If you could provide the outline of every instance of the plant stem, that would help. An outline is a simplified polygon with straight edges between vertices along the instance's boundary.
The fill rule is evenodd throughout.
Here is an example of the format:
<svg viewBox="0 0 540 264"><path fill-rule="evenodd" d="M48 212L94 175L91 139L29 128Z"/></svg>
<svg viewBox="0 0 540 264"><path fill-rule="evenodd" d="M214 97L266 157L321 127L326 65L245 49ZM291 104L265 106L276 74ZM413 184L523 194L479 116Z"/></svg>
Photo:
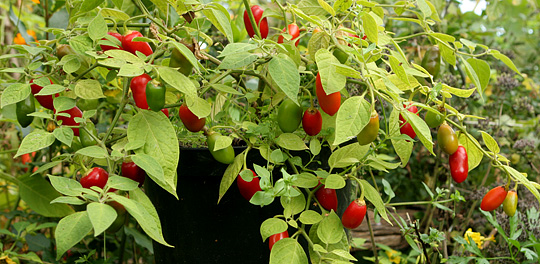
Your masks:
<svg viewBox="0 0 540 264"><path fill-rule="evenodd" d="M375 241L374 235L371 223L369 217L369 212L370 211L366 212L366 219L368 226L370 234L371 239L372 249L375 259L375 263L379 263L378 257L377 248Z"/></svg>
<svg viewBox="0 0 540 264"><path fill-rule="evenodd" d="M436 201L422 201L410 202L392 203L386 204L387 207L406 206L407 205L420 205L438 203L446 203L451 202L454 200L452 199L446 199L448 200Z"/></svg>
<svg viewBox="0 0 540 264"><path fill-rule="evenodd" d="M249 1L247 0L243 0L243 3L248 14L249 19L253 29L254 29L257 36L262 39L262 38L259 27L256 22L254 17L250 6L249 5Z"/></svg>
<svg viewBox="0 0 540 264"><path fill-rule="evenodd" d="M124 76L123 93L123 98L120 106L104 138L103 137L103 141L106 141L109 137L117 123L120 116L123 111L124 108L128 101L127 96L129 88L129 78L125 77Z"/></svg>

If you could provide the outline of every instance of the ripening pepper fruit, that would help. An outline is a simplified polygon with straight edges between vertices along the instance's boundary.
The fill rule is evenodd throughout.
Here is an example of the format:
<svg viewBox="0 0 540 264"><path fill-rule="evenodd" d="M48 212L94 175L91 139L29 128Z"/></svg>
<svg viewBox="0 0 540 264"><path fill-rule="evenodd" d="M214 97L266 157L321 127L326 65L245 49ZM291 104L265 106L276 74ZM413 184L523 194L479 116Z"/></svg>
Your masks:
<svg viewBox="0 0 540 264"><path fill-rule="evenodd" d="M141 75L133 78L132 79L130 85L130 86L132 93L136 106L142 109L149 109L146 96L146 88L148 83L152 80L150 76L145 73Z"/></svg>
<svg viewBox="0 0 540 264"><path fill-rule="evenodd" d="M368 123L357 136L357 140L360 145L366 145L371 143L377 138L379 130L379 118L378 114L374 109Z"/></svg>
<svg viewBox="0 0 540 264"><path fill-rule="evenodd" d="M146 100L148 105L151 110L157 112L161 110L164 107L165 103L166 88L164 86L160 85L155 85L151 82L148 82L146 86L146 91L145 89L146 96Z"/></svg>
<svg viewBox="0 0 540 264"><path fill-rule="evenodd" d="M34 96L30 94L27 98L21 101L16 103L16 112L17 120L22 127L27 127L33 122L34 118L33 116L29 116L28 114L35 112L35 107Z"/></svg>
<svg viewBox="0 0 540 264"><path fill-rule="evenodd" d="M258 26L260 32L263 39L267 38L268 34L269 27L268 26L267 18L262 18L264 10L259 6L254 4L251 8L251 9L254 19ZM244 21L246 30L251 39L252 38L256 35L256 33L251 23L247 10L244 13Z"/></svg>
<svg viewBox="0 0 540 264"><path fill-rule="evenodd" d="M516 191L514 190L510 190L507 194L504 201L503 202L503 210L507 215L511 217L515 215L517 209L518 201L518 196Z"/></svg>
<svg viewBox="0 0 540 264"><path fill-rule="evenodd" d="M85 128L87 129L81 129L79 135L80 140L83 147L93 146L97 144L97 140L93 137L97 137L97 131L93 122L87 122ZM88 130L88 132L85 131Z"/></svg>
<svg viewBox="0 0 540 264"><path fill-rule="evenodd" d="M111 201L107 203L107 204L114 208L117 214L117 216L113 223L107 228L106 232L110 234L113 234L117 232L124 226L127 215L127 212L124 206L119 203L115 201Z"/></svg>
<svg viewBox="0 0 540 264"><path fill-rule="evenodd" d="M107 183L109 175L107 171L106 171L102 168L98 167L94 167L87 175L81 178L80 182L83 188L89 188L95 186L99 187L103 189Z"/></svg>
<svg viewBox="0 0 540 264"><path fill-rule="evenodd" d="M216 132L209 132L207 136L207 142L209 150L211 154L217 161L222 163L225 164L229 164L233 163L235 156L234 150L232 146L230 145L225 148L217 150L214 150L215 144L217 140L221 135L220 133Z"/></svg>
<svg viewBox="0 0 540 264"><path fill-rule="evenodd" d="M508 190L507 190L505 186L499 186L490 190L483 198L481 202L481 210L486 211L492 211L498 208L504 201L507 195Z"/></svg>
<svg viewBox="0 0 540 264"><path fill-rule="evenodd" d="M329 115L332 116L338 112L341 102L341 96L340 92L336 92L329 94L328 94L324 91L320 75L320 73L317 73L316 82L316 94L318 99L319 105L320 105L322 110Z"/></svg>
<svg viewBox="0 0 540 264"><path fill-rule="evenodd" d="M186 76L189 76L192 72L193 66L185 56L181 53L179 49L175 48L172 50L171 57L169 63L169 67L176 68L180 68L177 70Z"/></svg>
<svg viewBox="0 0 540 264"><path fill-rule="evenodd" d="M180 106L179 111L179 116L182 122L186 128L187 129L192 132L198 132L202 130L206 122L206 118L200 118L191 112L185 103Z"/></svg>
<svg viewBox="0 0 540 264"><path fill-rule="evenodd" d="M147 56L149 56L154 53L149 43L142 41L133 41L134 38L139 37L143 37L143 36L140 32L136 31L132 31L124 36L122 39L122 45L123 49L135 55L136 55L137 50Z"/></svg>
<svg viewBox="0 0 540 264"><path fill-rule="evenodd" d="M322 187L317 190L315 194L317 200L321 206L327 210L331 211L332 210L337 211L338 203L337 195L335 189L329 189L322 185Z"/></svg>
<svg viewBox="0 0 540 264"><path fill-rule="evenodd" d="M294 23L288 25L288 31L287 33L292 36L291 41L292 41L298 38L300 34L299 27ZM278 38L278 43L282 43L284 42L284 38L283 34L279 34L281 35ZM295 46L298 46L299 42L299 39L295 42ZM285 33L286 31L285 27L282 31L282 33Z"/></svg>
<svg viewBox="0 0 540 264"><path fill-rule="evenodd" d="M271 251L273 247L276 242L282 239L290 237L289 236L287 229L286 231L284 231L284 232L272 235L269 238L269 248Z"/></svg>
<svg viewBox="0 0 540 264"><path fill-rule="evenodd" d="M309 107L304 113L302 119L302 126L307 135L314 136L318 134L319 134L322 128L322 117L318 109L317 109L313 107Z"/></svg>
<svg viewBox="0 0 540 264"><path fill-rule="evenodd" d="M54 110L53 100L53 96L53 95L35 95L38 93L44 88L34 83L34 79L30 80L31 86L31 91L32 93L35 97L38 102L45 108L52 110ZM58 93L54 95L56 98L60 95ZM50 84L53 84L52 79L51 81L49 77Z"/></svg>
<svg viewBox="0 0 540 264"><path fill-rule="evenodd" d="M302 121L302 108L298 105L291 99L287 98L280 105L277 116L277 121L280 128L284 133L291 133L296 131Z"/></svg>
<svg viewBox="0 0 540 264"><path fill-rule="evenodd" d="M444 121L444 116L440 113L435 113L431 111L427 111L426 115L425 116L425 120L428 127L433 128L440 126Z"/></svg>
<svg viewBox="0 0 540 264"><path fill-rule="evenodd" d="M122 176L126 177L139 183L139 187L141 187L145 180L146 176L146 172L132 161L126 161L128 162L123 162L121 166L121 170Z"/></svg>
<svg viewBox="0 0 540 264"><path fill-rule="evenodd" d="M119 49L123 49L122 45L123 37L121 34L114 32L108 32L107 34L114 37L115 38L119 41L118 47L114 46L106 45L100 45L100 46L102 50L103 51ZM106 40L106 38L104 38L101 40Z"/></svg>
<svg viewBox="0 0 540 264"><path fill-rule="evenodd" d="M450 154L449 160L450 170L453 180L459 183L463 182L467 178L468 174L468 157L466 149L463 146L459 145L455 153L451 155Z"/></svg>
<svg viewBox="0 0 540 264"><path fill-rule="evenodd" d="M65 126L78 126L76 127L72 127L75 136L79 136L79 130L78 125L79 127L80 123L75 121L75 117L83 118L82 117L82 111L76 106L72 108L64 111L59 112L62 113L66 113L70 115L70 117L61 116L59 115L57 116L57 120L62 121L62 125Z"/></svg>
<svg viewBox="0 0 540 264"><path fill-rule="evenodd" d="M416 136L416 133L413 128L411 124L406 121L402 116L400 113L399 117L400 123L400 132L401 134L405 134L412 138L413 140ZM404 105L407 111L411 112L416 114L418 111L417 107L413 105L412 104L411 106L412 102L409 102Z"/></svg>
<svg viewBox="0 0 540 264"><path fill-rule="evenodd" d="M260 187L260 180L259 178L253 170L249 170L253 173L253 179L249 182L244 180L239 174L237 177L237 184L240 194L248 201L250 201L254 194L259 191L263 191Z"/></svg>
<svg viewBox="0 0 540 264"><path fill-rule="evenodd" d="M457 135L456 134L452 128L445 122L438 128L437 138L438 144L441 149L441 150L450 155L451 155L456 152L457 149L459 144Z"/></svg>
<svg viewBox="0 0 540 264"><path fill-rule="evenodd" d="M365 201L360 199L355 199L357 200L352 201L343 214L341 219L344 227L350 229L354 229L361 225L363 221L366 214L367 208Z"/></svg>

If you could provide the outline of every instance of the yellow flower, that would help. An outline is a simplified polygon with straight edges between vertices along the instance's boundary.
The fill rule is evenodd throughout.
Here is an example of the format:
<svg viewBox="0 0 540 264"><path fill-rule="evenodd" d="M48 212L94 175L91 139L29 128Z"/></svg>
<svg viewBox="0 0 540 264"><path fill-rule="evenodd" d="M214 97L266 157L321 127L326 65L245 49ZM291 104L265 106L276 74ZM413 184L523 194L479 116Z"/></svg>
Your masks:
<svg viewBox="0 0 540 264"><path fill-rule="evenodd" d="M465 233L465 235L464 236L468 243L471 243L469 239L469 238L473 240L479 249L483 249L483 244L484 242L489 240L490 241L495 242L495 238L492 236L491 236L487 238L483 237L479 232L472 232L472 230L470 227Z"/></svg>
<svg viewBox="0 0 540 264"><path fill-rule="evenodd" d="M0 257L0 263L5 264L3 263L8 264L15 264L17 263L12 260L7 256L2 256L4 257Z"/></svg>
<svg viewBox="0 0 540 264"><path fill-rule="evenodd" d="M401 253L397 251L393 250L386 250L385 252L390 262L398 264L401 263L401 256L400 258Z"/></svg>
<svg viewBox="0 0 540 264"><path fill-rule="evenodd" d="M38 0L32 0L32 2L34 2L36 4L40 4L40 1Z"/></svg>

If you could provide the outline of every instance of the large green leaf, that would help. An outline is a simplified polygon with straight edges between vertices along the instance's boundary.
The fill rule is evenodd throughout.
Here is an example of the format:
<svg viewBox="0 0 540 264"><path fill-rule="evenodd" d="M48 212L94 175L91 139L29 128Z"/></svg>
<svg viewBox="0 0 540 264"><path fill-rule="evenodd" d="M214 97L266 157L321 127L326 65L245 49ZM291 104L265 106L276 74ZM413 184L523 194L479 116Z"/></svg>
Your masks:
<svg viewBox="0 0 540 264"><path fill-rule="evenodd" d="M320 76L322 85L324 91L328 94L341 91L345 87L346 83L346 77L336 72L336 67L332 64L340 64L337 58L331 53L325 49L319 49L316 54L316 61Z"/></svg>
<svg viewBox="0 0 540 264"><path fill-rule="evenodd" d="M82 211L70 215L60 220L56 228L55 233L56 242L57 250L57 260L59 260L65 252L83 239L92 229L92 224L88 216L87 211Z"/></svg>
<svg viewBox="0 0 540 264"><path fill-rule="evenodd" d="M179 145L175 130L167 117L160 112L155 112L147 110L141 110L136 115L132 117L128 126L127 135L130 142L140 141L145 142L144 147L135 150L135 154L143 153L151 156L158 161L162 168L164 174L165 182L155 182L176 197L176 173L179 157Z"/></svg>
<svg viewBox="0 0 540 264"><path fill-rule="evenodd" d="M296 64L289 59L281 57L286 55L284 55L275 56L269 63L268 66L269 73L272 79L285 94L292 100L299 105L297 97L300 86L300 76Z"/></svg>
<svg viewBox="0 0 540 264"><path fill-rule="evenodd" d="M336 125L335 137L333 145L338 145L344 142L349 140L354 137L368 124L371 114L371 106L363 97L359 96L353 96L344 101L340 107L337 114Z"/></svg>
<svg viewBox="0 0 540 264"><path fill-rule="evenodd" d="M34 176L24 175L19 178L19 192L22 200L33 210L37 213L47 217L62 217L74 212L72 208L64 204L51 204L49 203L61 195L52 187L50 183L40 176Z"/></svg>

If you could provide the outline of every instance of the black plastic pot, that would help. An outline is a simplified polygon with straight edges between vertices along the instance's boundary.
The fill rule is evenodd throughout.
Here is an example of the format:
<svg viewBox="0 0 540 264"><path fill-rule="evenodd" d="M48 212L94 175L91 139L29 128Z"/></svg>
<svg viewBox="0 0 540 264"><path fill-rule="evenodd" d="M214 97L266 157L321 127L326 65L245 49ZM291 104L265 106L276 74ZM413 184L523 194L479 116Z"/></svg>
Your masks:
<svg viewBox="0 0 540 264"><path fill-rule="evenodd" d="M229 263L256 264L268 262L270 254L268 247L268 242L263 242L260 233L260 226L263 221L276 215L284 213L278 198L269 206L261 207L253 205L247 201L240 195L235 181L218 204L219 188L222 177L227 166L214 160L207 148L196 149L182 148L180 152L177 187L178 200L151 180L146 180L145 187L147 194L156 208L161 221L164 239L175 248L166 247L156 242L153 243L155 260L157 264L168 263L217 263L224 264ZM338 199L338 216L342 214L350 202L351 185L347 184L346 188L337 191ZM260 156L258 151L254 150L249 152L246 163L264 166L267 162ZM330 149L324 149L320 156L322 162L319 167L328 169L327 161L330 154ZM293 155L300 155L305 163L310 158L304 153L295 151ZM239 147L234 149L237 155L246 148ZM303 247L307 249L306 241L300 241ZM312 209L318 210L316 206Z"/></svg>
<svg viewBox="0 0 540 264"><path fill-rule="evenodd" d="M267 263L269 259L268 243L263 243L260 233L260 226L263 221L277 214L282 214L282 208L278 200L269 206L261 207L252 205L241 196L235 182L218 204L219 187L224 171L228 166L215 161L207 149L181 149L178 170L177 194L178 200L152 181L147 181L145 188L159 215L165 240L176 248L170 248L154 242L155 263ZM259 151L251 151L248 157L248 164L255 163L263 166L266 162L259 156L255 154ZM244 149L238 147L237 154Z"/></svg>

